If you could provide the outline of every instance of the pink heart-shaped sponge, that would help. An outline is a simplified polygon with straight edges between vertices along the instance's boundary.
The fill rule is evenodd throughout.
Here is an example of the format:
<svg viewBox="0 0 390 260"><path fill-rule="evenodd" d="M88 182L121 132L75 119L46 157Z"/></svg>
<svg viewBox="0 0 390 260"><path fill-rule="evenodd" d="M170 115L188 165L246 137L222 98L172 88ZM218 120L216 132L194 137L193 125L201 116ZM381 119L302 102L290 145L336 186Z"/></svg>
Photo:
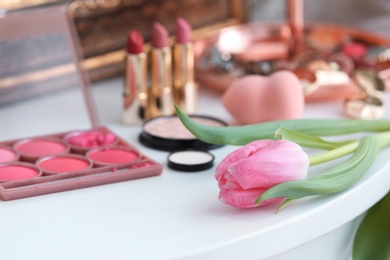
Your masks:
<svg viewBox="0 0 390 260"><path fill-rule="evenodd" d="M289 71L278 71L266 77L255 75L245 76L232 83L223 95L222 102L226 108L239 124L250 124L268 121L276 120L295 119L300 117L304 109L304 94L299 80L295 74Z"/></svg>

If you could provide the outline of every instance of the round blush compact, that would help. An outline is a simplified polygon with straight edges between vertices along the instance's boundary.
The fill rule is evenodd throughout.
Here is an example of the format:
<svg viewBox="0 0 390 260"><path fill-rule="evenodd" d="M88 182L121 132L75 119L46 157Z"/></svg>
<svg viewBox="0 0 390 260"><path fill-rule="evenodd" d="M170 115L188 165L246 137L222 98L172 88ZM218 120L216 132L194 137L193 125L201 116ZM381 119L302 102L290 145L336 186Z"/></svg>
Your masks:
<svg viewBox="0 0 390 260"><path fill-rule="evenodd" d="M189 172L206 170L213 167L214 157L212 154L205 151L188 150L179 151L173 152L168 155L168 167L175 170Z"/></svg>
<svg viewBox="0 0 390 260"><path fill-rule="evenodd" d="M17 161L19 157L19 154L10 147L2 145L0 145L0 163L4 163L8 162Z"/></svg>
<svg viewBox="0 0 390 260"><path fill-rule="evenodd" d="M93 162L94 166L104 166L111 165L109 166L116 165L125 164L134 162L139 159L140 156L138 152L126 148L120 147L108 147L106 148L99 148L89 151L86 156Z"/></svg>
<svg viewBox="0 0 390 260"><path fill-rule="evenodd" d="M30 179L41 175L41 170L38 169L35 165L28 163L18 162L14 162L16 163L2 164L0 166L0 182L15 181Z"/></svg>
<svg viewBox="0 0 390 260"><path fill-rule="evenodd" d="M68 155L61 155L46 157L40 159L36 162L36 166L42 170L44 174L56 174L70 172L74 172L84 170L92 167L92 163L86 158L84 156L78 155L66 154Z"/></svg>
<svg viewBox="0 0 390 260"><path fill-rule="evenodd" d="M34 162L40 157L60 154L65 153L69 151L69 146L64 143L60 140L48 138L35 138L33 139L26 139L18 142L14 144L14 148L20 155L21 159L30 162Z"/></svg>
<svg viewBox="0 0 390 260"><path fill-rule="evenodd" d="M71 147L72 152L84 154L90 149L93 148L103 147L116 144L118 142L118 138L112 133L95 130L89 131L79 131L73 132L69 134L64 137L65 142L68 143Z"/></svg>
<svg viewBox="0 0 390 260"><path fill-rule="evenodd" d="M220 147L223 145L209 144L198 139L185 127L177 116L164 116L151 119L143 123L143 130L139 137L141 143L146 146L154 149L166 151L171 151L188 149L201 150L206 150ZM192 115L191 118L196 121L206 125L215 126L220 126L222 127L227 125L226 123L218 119L212 117L204 116Z"/></svg>

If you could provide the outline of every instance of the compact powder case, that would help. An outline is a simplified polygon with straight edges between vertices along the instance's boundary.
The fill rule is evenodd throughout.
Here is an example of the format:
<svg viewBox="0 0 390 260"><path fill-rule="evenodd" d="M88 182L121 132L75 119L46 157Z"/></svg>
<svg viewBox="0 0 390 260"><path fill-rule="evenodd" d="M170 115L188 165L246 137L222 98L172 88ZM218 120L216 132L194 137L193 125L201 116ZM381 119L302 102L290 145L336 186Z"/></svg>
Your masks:
<svg viewBox="0 0 390 260"><path fill-rule="evenodd" d="M203 171L213 167L215 157L210 153L205 151L187 150L177 151L173 152L168 155L168 167L175 170L187 172Z"/></svg>
<svg viewBox="0 0 390 260"><path fill-rule="evenodd" d="M188 149L201 150L207 150L217 148L223 146L214 144L206 143L196 138L193 134L188 131L177 116L163 116L151 119L145 122L143 125L142 131L139 137L139 141L144 145L151 148L164 151L172 151ZM207 125L220 126L222 127L227 125L226 123L218 119L209 116L191 115L190 117L194 120Z"/></svg>

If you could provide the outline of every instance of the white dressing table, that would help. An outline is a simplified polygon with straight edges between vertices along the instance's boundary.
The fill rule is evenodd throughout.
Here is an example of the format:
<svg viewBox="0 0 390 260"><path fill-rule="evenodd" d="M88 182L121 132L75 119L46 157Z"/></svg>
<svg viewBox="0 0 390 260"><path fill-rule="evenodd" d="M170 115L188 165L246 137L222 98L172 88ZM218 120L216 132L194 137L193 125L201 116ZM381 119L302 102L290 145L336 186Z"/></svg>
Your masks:
<svg viewBox="0 0 390 260"><path fill-rule="evenodd" d="M137 140L142 126L126 126L120 123L122 79L113 79L95 84L93 90L102 123L122 138L164 166L164 170L161 176L152 177L9 201L0 201L1 220L0 225L0 259L7 259L154 259L270 259L274 260L297 259L336 260L349 259L352 239L362 214L390 190L389 161L390 149L383 150L370 170L353 188L336 195L305 199L294 202L276 215L276 205L246 210L233 208L218 201L218 186L213 176L216 165L236 147L227 146L210 151L216 156L214 168L202 172L186 173L170 170L166 165L167 153L143 147ZM89 128L89 121L79 116L84 107L77 90L72 89L9 106L0 108L0 141L49 133ZM202 90L199 113L213 115L228 121L232 120L214 94ZM342 106L340 102L308 104L303 117L342 117ZM27 120L21 124L17 118L22 113L31 113ZM316 166L312 171L320 171L322 166ZM41 107L47 114L41 115ZM385 117L390 117L389 110Z"/></svg>

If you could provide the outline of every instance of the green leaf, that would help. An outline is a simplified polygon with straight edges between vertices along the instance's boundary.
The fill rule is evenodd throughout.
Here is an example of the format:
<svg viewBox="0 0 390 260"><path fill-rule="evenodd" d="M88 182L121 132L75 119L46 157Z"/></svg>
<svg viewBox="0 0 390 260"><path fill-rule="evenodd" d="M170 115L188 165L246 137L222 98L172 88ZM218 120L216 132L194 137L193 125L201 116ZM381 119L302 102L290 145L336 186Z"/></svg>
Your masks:
<svg viewBox="0 0 390 260"><path fill-rule="evenodd" d="M390 120L378 120L336 119L302 119L290 120L274 121L250 125L221 127L217 126L210 126L194 121L187 115L176 105L176 111L178 116L187 129L199 139L205 142L217 144L244 145L256 140L265 139L275 139L274 133L278 129L280 125L298 132L310 135L319 136L332 136L359 132L376 131L383 131L390 130Z"/></svg>
<svg viewBox="0 0 390 260"><path fill-rule="evenodd" d="M358 229L354 239L352 256L354 260L369 260L373 259L378 260L390 260L390 191L387 195L371 208L369 210L367 214L364 218Z"/></svg>
<svg viewBox="0 0 390 260"><path fill-rule="evenodd" d="M370 158L364 158L368 155L367 154L368 151L364 151L365 147L363 147L363 143L356 142L356 148L352 152L356 151L351 158L347 160L320 174L318 174L308 179L312 180L316 180L327 179L339 176L339 175L353 170L359 162L370 159ZM369 155L370 156L375 156L371 159L375 159L377 153L374 153ZM371 136L372 142L375 142L374 138L372 137ZM339 158L342 156L335 156L335 158ZM334 150L338 150L341 148L337 148ZM356 150L357 148L361 148L357 151ZM337 153L335 154L339 154L341 153Z"/></svg>
<svg viewBox="0 0 390 260"><path fill-rule="evenodd" d="M280 139L291 141L296 143L303 147L320 149L329 150L342 146L343 146L349 143L354 142L354 140L338 142L335 142L327 141L319 137L306 134L295 131L291 129L289 129L283 126L281 126L276 130L275 135L279 140Z"/></svg>
<svg viewBox="0 0 390 260"><path fill-rule="evenodd" d="M291 203L293 200L287 199L278 207L277 212L278 213L279 213L281 209L282 209Z"/></svg>
<svg viewBox="0 0 390 260"><path fill-rule="evenodd" d="M256 200L255 205L267 199L284 197L290 200L298 199L303 197L315 195L336 193L344 190L350 187L364 174L374 161L378 152L378 148L379 146L377 140L374 136L368 136L363 138L355 152L354 155L342 163L323 173L306 180L291 181L282 183L274 186L269 189Z"/></svg>

